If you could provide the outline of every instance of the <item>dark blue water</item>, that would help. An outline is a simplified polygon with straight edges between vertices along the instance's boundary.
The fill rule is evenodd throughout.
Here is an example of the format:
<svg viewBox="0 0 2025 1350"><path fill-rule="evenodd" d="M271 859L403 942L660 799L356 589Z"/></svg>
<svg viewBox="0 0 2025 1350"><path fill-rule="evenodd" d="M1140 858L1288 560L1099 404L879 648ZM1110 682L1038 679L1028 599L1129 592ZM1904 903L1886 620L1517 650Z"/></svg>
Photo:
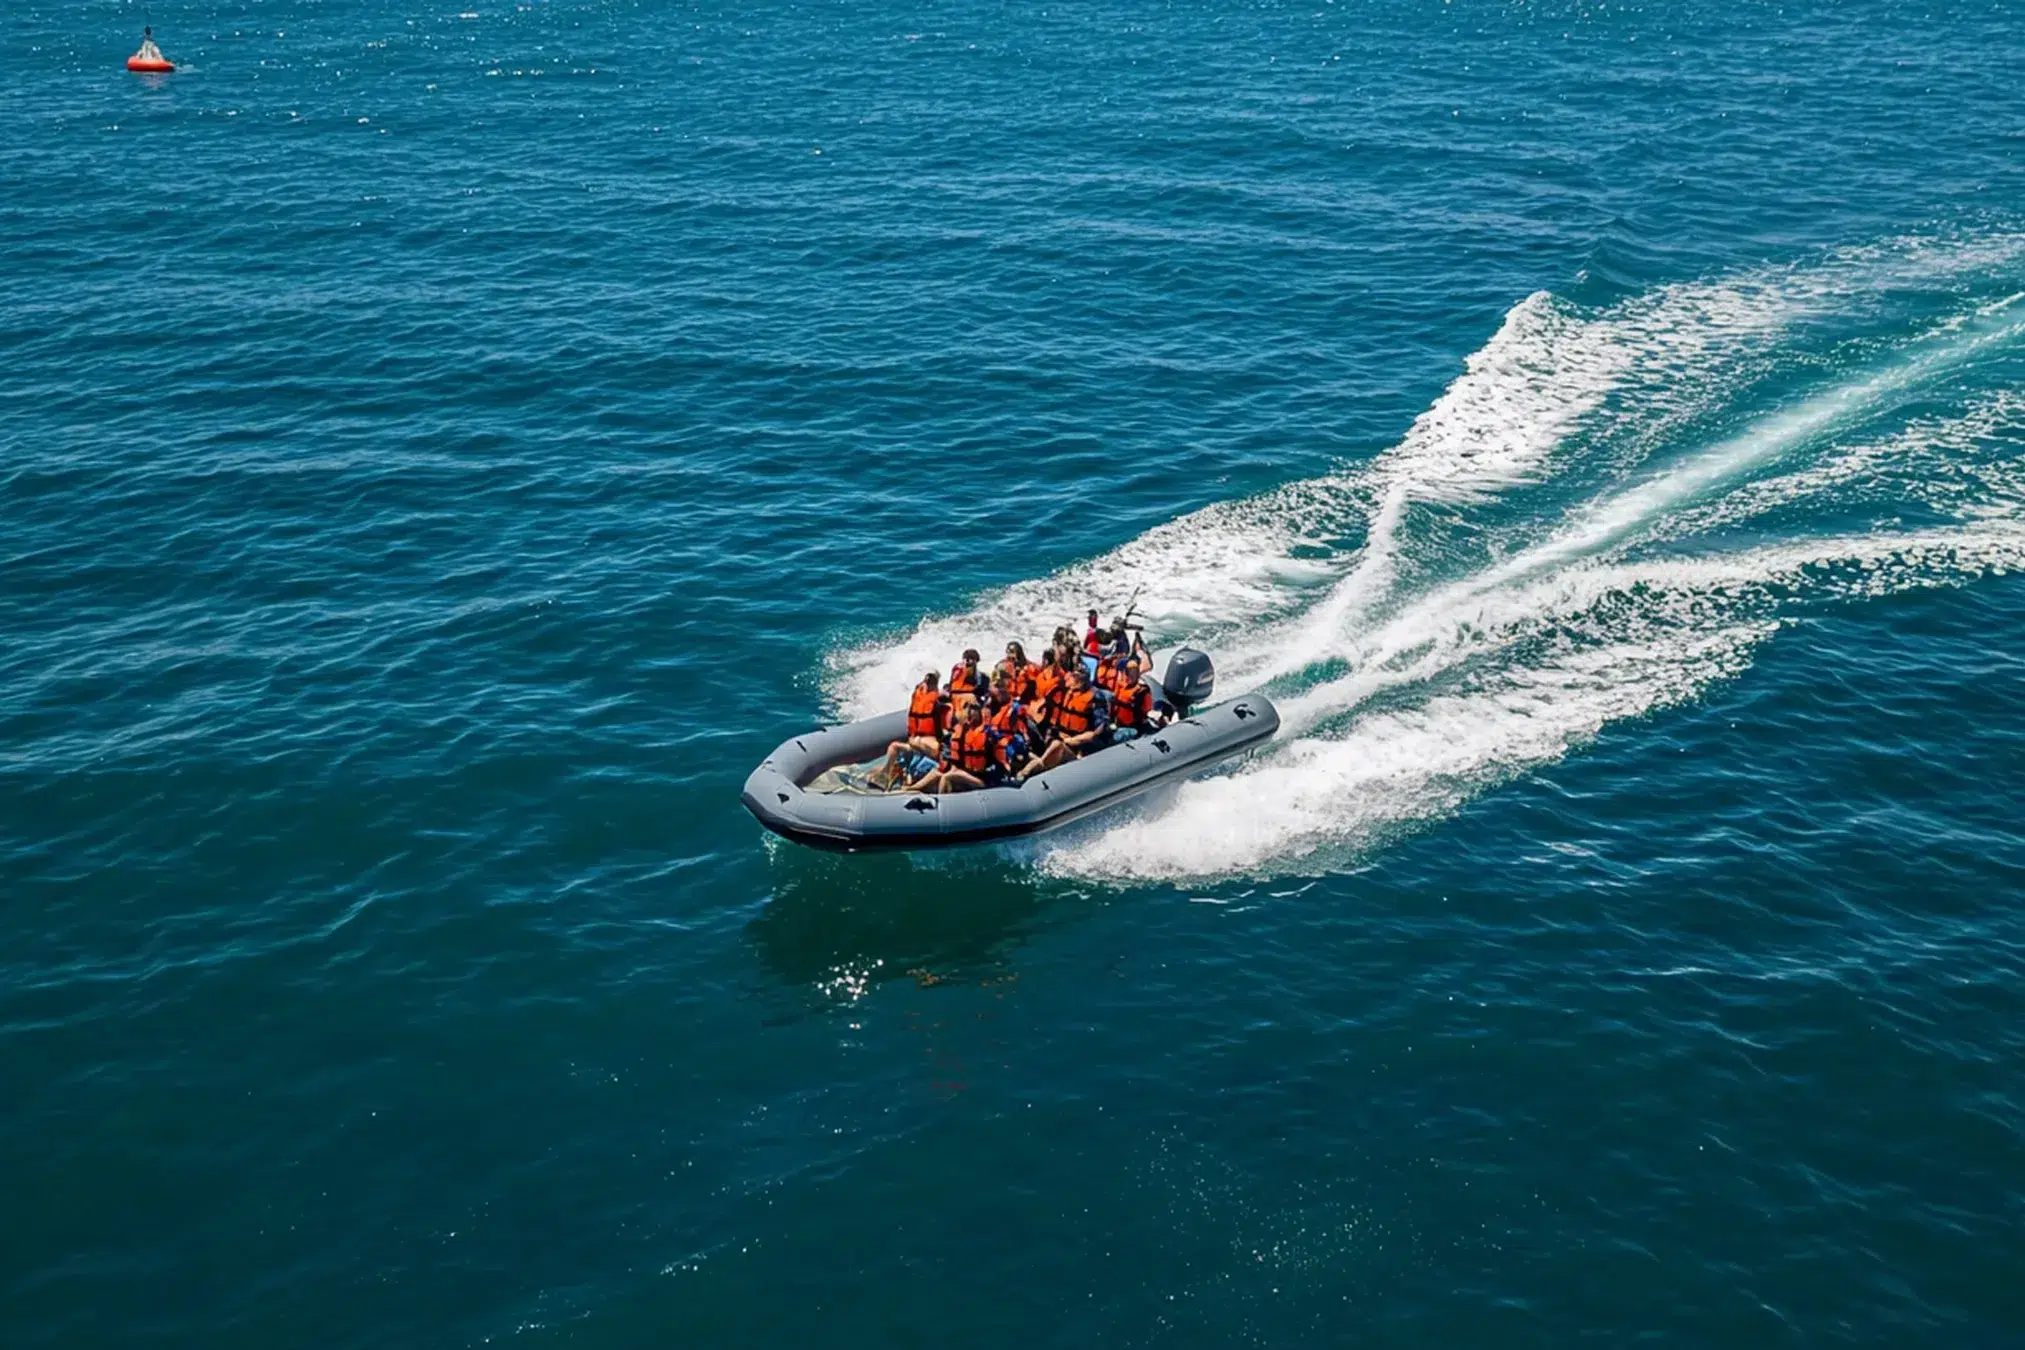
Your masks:
<svg viewBox="0 0 2025 1350"><path fill-rule="evenodd" d="M11 1346L867 1345L2025 1344L2025 391L2025 10L1990 3L999 5L533 3L422 10L378 0L24 4L0 44L0 1195L0 1343ZM1288 725L1257 760L1024 848L915 859L818 857L765 839L736 803L744 773L791 730L899 705L915 670L1137 595L1157 643L1208 646L1229 689L1269 689ZM119 69L147 20L180 72L146 80Z"/></svg>

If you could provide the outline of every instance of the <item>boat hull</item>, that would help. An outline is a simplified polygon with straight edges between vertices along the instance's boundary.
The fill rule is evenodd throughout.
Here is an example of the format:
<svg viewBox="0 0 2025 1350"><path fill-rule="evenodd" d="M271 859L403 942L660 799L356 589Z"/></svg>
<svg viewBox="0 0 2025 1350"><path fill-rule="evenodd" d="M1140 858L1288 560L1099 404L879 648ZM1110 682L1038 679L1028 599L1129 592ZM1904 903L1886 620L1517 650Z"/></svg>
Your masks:
<svg viewBox="0 0 2025 1350"><path fill-rule="evenodd" d="M1177 720L1160 730L1067 763L1018 785L947 794L892 793L871 795L809 792L804 787L830 768L873 761L905 733L904 711L810 732L784 742L747 778L741 801L766 828L799 844L842 852L946 847L1022 837L1057 828L1218 764L1268 741L1279 728L1278 712L1264 696L1247 695Z"/></svg>

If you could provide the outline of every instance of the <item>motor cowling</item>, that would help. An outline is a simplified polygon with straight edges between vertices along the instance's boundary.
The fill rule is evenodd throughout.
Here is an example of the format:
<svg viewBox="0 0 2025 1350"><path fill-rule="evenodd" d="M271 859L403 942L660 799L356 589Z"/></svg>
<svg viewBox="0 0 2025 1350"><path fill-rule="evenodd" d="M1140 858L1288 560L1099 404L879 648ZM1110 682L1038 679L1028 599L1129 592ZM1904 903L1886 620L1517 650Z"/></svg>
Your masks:
<svg viewBox="0 0 2025 1350"><path fill-rule="evenodd" d="M1208 701L1214 690L1214 670L1210 657L1204 652L1184 647L1171 657L1160 683L1167 699L1180 715L1186 716L1192 707Z"/></svg>

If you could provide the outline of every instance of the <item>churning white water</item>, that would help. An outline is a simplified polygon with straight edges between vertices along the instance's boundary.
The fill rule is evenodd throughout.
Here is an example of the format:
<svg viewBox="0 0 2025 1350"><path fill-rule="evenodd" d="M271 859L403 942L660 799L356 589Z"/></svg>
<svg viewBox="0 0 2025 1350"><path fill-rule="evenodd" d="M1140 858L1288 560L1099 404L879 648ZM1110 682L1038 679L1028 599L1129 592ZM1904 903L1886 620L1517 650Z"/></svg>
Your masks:
<svg viewBox="0 0 2025 1350"><path fill-rule="evenodd" d="M1523 300L1393 450L1341 472L1183 516L1088 562L983 597L967 612L927 619L903 638L836 654L831 689L851 717L891 709L926 666L946 666L960 648L1037 640L1093 603L1115 608L1133 586L1157 646L1188 639L1215 654L1221 695L1262 688L1278 701L1285 723L1274 745L1237 769L1183 784L1133 808L1025 846L1035 865L1055 874L1157 879L1338 867L1395 830L1448 812L1477 792L1571 752L1607 725L1677 703L1748 666L1753 653L1799 606L1961 581L2025 564L2025 398L2017 393L2025 302L2007 291L2025 257L2025 237L1963 242L1904 241L1834 254L1814 265L1672 287L1589 310L1541 292Z"/></svg>

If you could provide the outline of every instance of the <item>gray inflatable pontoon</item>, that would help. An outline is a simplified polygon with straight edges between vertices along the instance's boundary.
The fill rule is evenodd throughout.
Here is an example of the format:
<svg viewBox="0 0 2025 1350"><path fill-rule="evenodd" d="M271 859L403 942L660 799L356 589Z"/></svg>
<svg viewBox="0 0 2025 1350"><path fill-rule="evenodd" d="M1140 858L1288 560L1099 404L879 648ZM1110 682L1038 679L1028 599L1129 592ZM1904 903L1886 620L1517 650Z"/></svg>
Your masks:
<svg viewBox="0 0 2025 1350"><path fill-rule="evenodd" d="M905 711L805 733L781 744L746 780L741 801L767 829L801 844L847 852L970 844L1039 833L1110 807L1162 784L1203 770L1270 740L1280 726L1277 711L1266 697L1252 693L1213 707L1196 707L1211 691L1213 676L1207 656L1183 648L1170 663L1163 681L1151 685L1158 705L1182 714L1162 729L1075 759L1017 785L946 794L820 790L817 784L830 770L882 760L890 743L904 736Z"/></svg>

